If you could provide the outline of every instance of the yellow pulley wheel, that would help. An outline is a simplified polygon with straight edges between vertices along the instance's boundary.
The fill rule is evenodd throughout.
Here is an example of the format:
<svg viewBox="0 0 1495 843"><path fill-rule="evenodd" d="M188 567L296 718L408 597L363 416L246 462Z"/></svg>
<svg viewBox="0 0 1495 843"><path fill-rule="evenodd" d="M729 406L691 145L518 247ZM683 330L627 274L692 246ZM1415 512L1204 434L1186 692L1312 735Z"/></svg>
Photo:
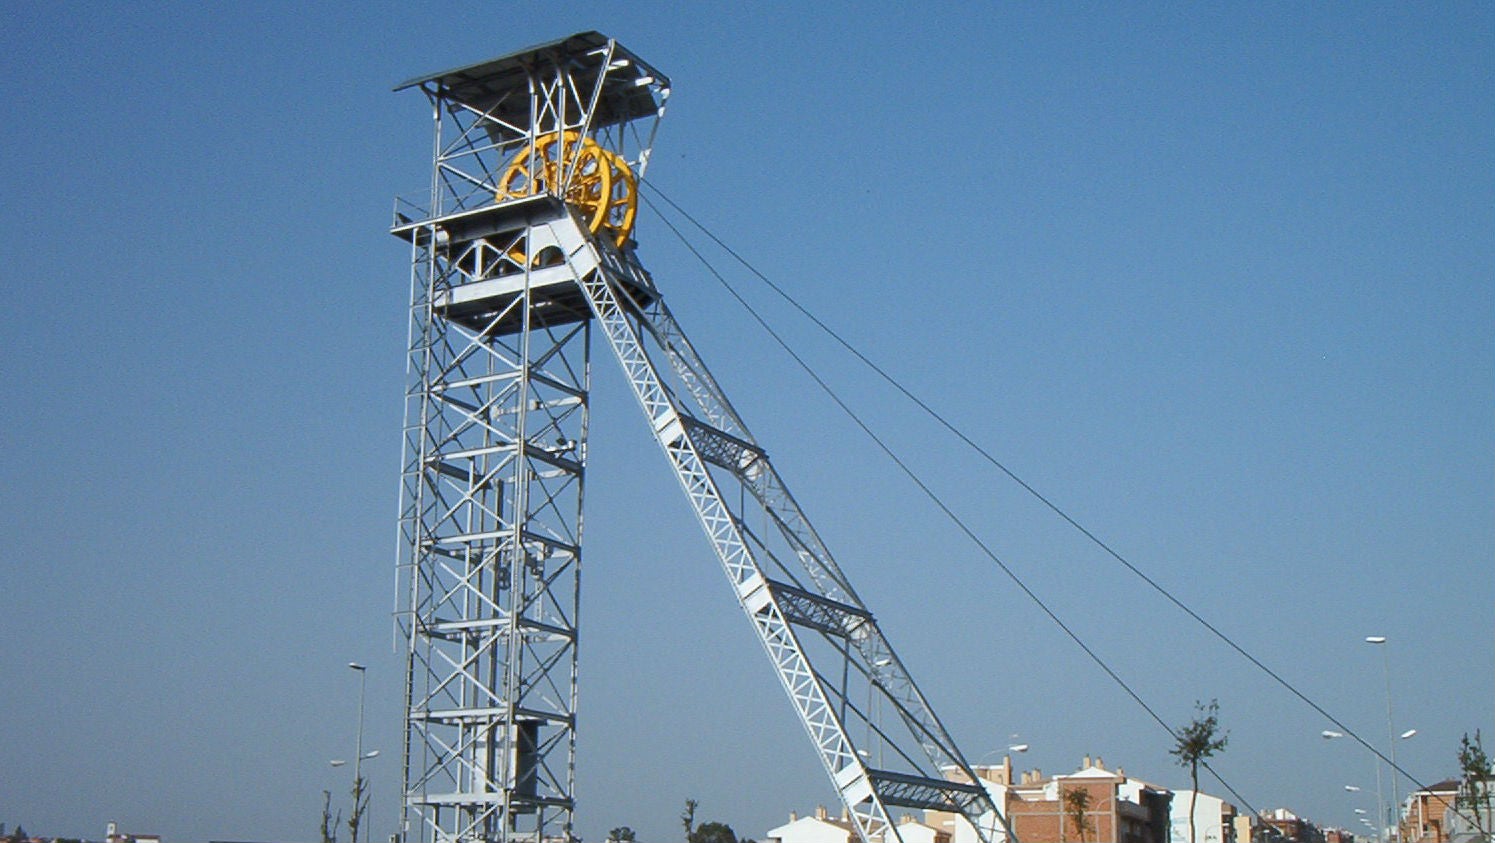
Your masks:
<svg viewBox="0 0 1495 843"><path fill-rule="evenodd" d="M496 198L500 201L546 193L559 196L579 211L584 222L593 233L607 233L613 236L615 245L622 246L631 234L637 211L637 182L625 160L619 155L603 148L592 139L573 130L543 135L513 158L499 180Z"/></svg>

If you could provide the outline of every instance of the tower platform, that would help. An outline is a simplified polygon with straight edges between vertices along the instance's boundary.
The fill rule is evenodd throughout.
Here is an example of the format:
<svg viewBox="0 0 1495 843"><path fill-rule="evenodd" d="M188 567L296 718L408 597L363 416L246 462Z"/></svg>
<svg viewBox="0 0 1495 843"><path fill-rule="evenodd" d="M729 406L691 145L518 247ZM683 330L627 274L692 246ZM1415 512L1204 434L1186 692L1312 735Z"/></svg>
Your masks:
<svg viewBox="0 0 1495 843"><path fill-rule="evenodd" d="M489 336L524 331L524 312L514 305L529 288L531 327L546 327L581 321L592 317L586 297L575 280L597 270L597 256L587 245L589 238L565 202L547 194L510 200L419 222L397 217L390 233L423 248L433 241L436 259L450 263L457 270L443 275L455 283L433 290L432 305L442 317ZM623 281L627 297L642 306L653 301L653 292L629 279Z"/></svg>

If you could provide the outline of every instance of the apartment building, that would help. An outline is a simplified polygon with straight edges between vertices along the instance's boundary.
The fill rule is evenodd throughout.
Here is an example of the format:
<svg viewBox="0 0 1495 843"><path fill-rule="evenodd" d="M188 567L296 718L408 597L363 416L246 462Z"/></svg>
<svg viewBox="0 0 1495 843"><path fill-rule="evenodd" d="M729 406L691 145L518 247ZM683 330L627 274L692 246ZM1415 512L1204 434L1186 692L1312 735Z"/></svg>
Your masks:
<svg viewBox="0 0 1495 843"><path fill-rule="evenodd" d="M1461 784L1459 779L1449 779L1410 793L1402 807L1400 835L1403 843L1447 843L1449 835L1444 823L1445 814L1453 805Z"/></svg>
<svg viewBox="0 0 1495 843"><path fill-rule="evenodd" d="M1123 769L1108 770L1102 759L1085 757L1077 772L1046 777L1038 770L1022 773L1014 783L1010 758L995 766L973 768L995 804L1001 806L1013 834L1023 843L1169 843L1171 791L1127 776ZM975 829L961 817L929 811L924 823L949 833L953 843L976 843ZM1008 831L992 815L980 819L995 843L1005 843Z"/></svg>

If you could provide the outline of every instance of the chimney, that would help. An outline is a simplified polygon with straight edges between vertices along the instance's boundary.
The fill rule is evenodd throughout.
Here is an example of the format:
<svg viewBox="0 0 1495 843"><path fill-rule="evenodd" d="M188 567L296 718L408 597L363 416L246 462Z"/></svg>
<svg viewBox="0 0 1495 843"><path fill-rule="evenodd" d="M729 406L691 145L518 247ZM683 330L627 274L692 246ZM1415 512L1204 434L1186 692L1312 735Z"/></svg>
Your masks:
<svg viewBox="0 0 1495 843"><path fill-rule="evenodd" d="M1092 760L1090 756L1086 755L1083 760L1081 768L1082 770L1088 768L1092 765Z"/></svg>
<svg viewBox="0 0 1495 843"><path fill-rule="evenodd" d="M823 805L817 805L815 812L815 818L819 820L827 820L827 808Z"/></svg>
<svg viewBox="0 0 1495 843"><path fill-rule="evenodd" d="M789 816L789 820L791 823L797 821L799 818L797 812L791 811Z"/></svg>
<svg viewBox="0 0 1495 843"><path fill-rule="evenodd" d="M1095 760L1095 765L1098 769L1105 770L1105 766L1102 758L1101 759L1098 755Z"/></svg>

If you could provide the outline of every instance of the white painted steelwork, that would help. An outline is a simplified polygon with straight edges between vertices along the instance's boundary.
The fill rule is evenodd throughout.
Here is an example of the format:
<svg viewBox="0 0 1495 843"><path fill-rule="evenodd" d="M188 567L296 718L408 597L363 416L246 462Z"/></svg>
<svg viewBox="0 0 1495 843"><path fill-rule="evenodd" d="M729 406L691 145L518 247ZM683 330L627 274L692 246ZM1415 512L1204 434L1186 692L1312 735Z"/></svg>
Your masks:
<svg viewBox="0 0 1495 843"><path fill-rule="evenodd" d="M598 205L580 189L583 166L559 152L550 164L526 159L575 135L574 149L595 140L591 161L615 161L614 185L641 175L669 91L667 78L603 35L585 33L487 63L414 80L429 96L437 129L430 204L398 203L393 231L413 244L411 330L401 528L402 625L408 646L405 836L412 843L571 839L574 773L577 588L581 557L581 504L586 448L590 332L594 320L617 360L759 639L863 841L900 841L893 807L962 813L990 841L995 807L847 579L669 310L622 227L599 222ZM549 179L535 195L507 194L500 179L519 170Z"/></svg>

